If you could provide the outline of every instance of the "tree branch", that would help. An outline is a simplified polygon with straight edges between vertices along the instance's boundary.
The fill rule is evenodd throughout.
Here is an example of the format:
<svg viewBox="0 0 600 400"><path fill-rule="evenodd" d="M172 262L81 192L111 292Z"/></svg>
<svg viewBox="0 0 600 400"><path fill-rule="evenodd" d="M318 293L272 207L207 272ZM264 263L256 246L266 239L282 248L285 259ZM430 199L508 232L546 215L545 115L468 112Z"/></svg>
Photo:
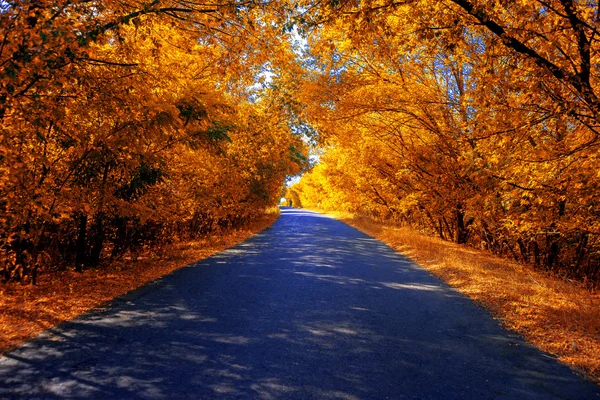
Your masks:
<svg viewBox="0 0 600 400"><path fill-rule="evenodd" d="M483 8L475 6L470 0L450 0L479 21L485 27L494 34L500 37L505 45L534 62L538 66L552 74L556 79L569 85L582 97L594 114L597 120L600 113L600 102L589 83L589 79L585 80L585 73L582 77L580 73L573 74L563 69L549 60L521 41L507 33L506 29L490 18ZM581 67L585 70L585 65Z"/></svg>

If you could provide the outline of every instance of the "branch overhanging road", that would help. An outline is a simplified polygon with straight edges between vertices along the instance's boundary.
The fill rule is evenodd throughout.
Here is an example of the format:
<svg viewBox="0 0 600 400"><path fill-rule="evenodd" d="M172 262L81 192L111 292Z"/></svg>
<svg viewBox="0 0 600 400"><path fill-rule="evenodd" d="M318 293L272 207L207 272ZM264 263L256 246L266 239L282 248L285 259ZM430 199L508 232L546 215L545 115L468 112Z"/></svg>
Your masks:
<svg viewBox="0 0 600 400"><path fill-rule="evenodd" d="M268 399L600 399L600 388L575 375L570 369L523 342L522 338L505 330L485 311L382 243L338 221L313 212L283 208L281 217L271 229L240 245L178 271L117 300L111 307L93 312L54 329L0 359L0 398L199 399L237 398Z"/></svg>

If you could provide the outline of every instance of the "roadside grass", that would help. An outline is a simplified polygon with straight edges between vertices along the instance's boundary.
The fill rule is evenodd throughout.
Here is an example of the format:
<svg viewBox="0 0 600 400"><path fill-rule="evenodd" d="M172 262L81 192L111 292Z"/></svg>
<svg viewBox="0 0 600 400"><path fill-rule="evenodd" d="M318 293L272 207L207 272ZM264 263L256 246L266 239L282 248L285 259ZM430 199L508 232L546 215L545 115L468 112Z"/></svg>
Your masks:
<svg viewBox="0 0 600 400"><path fill-rule="evenodd" d="M141 254L136 260L122 260L80 273L68 271L57 274L45 274L41 276L37 286L16 283L0 284L0 355L36 336L46 330L80 315L93 308L101 306L120 296L149 282L185 266L208 257L213 254L233 246L270 227L278 217L278 209L273 209L269 213L242 229L222 231L198 240L178 243Z"/></svg>
<svg viewBox="0 0 600 400"><path fill-rule="evenodd" d="M490 311L507 328L522 335L527 341L542 350L555 356L561 361L600 385L600 294L593 293L574 282L566 281L537 270L532 267L494 256L486 252L423 235L412 229L379 223L364 217L360 217L345 213L323 211L398 250L433 274Z"/></svg>

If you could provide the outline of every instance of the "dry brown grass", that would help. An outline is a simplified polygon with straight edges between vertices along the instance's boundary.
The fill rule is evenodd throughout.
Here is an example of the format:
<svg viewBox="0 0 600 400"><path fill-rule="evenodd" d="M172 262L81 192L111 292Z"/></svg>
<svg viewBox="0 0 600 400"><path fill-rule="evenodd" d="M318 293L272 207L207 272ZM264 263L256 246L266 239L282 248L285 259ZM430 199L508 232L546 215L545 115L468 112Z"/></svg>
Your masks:
<svg viewBox="0 0 600 400"><path fill-rule="evenodd" d="M69 271L52 275L42 275L37 286L14 284L0 285L0 354L38 335L45 330L78 316L91 309L102 305L117 297L175 270L237 244L272 225L279 214L272 212L244 229L224 232L197 241L181 243L161 249L160 254L148 253L134 261L122 261L93 270L77 273Z"/></svg>
<svg viewBox="0 0 600 400"><path fill-rule="evenodd" d="M329 213L336 217L398 250L453 287L485 307L509 329L521 334L527 341L544 351L554 355L562 362L569 365L600 385L600 295L592 293L573 282L568 282L533 269L531 266L518 264L469 247L458 245L420 234L414 230L377 223L367 219L340 213Z"/></svg>

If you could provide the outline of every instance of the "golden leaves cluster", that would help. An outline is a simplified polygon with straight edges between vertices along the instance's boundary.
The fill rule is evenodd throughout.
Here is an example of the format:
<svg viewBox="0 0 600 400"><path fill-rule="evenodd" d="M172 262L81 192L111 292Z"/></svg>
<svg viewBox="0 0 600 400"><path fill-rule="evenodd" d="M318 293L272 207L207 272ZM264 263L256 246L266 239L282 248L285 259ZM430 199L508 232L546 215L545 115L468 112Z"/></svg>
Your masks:
<svg viewBox="0 0 600 400"><path fill-rule="evenodd" d="M325 155L318 166L291 190L307 206L367 213L373 216L414 225L443 238L481 247L567 275L597 281L600 277L600 186L598 80L600 76L598 33L600 27L598 9L590 3L560 0L499 2L451 0L432 2L418 0L403 2L377 1L362 2L340 1L312 14L321 22L311 33L313 56L320 66L305 85L304 97L309 109L307 116L325 137Z"/></svg>
<svg viewBox="0 0 600 400"><path fill-rule="evenodd" d="M41 267L49 270L75 265L77 269L94 265L107 257L117 257L142 247L245 223L278 201L286 174L298 173L302 160L294 158L296 149L302 150L302 143L285 124L284 108L270 100L266 89L255 86L257 77L274 50L279 56L269 64L275 69L289 62L287 41L277 36L269 14L247 3L179 2L155 0L146 2L82 2L19 1L8 3L1 11L0 89L0 279L34 278Z"/></svg>

